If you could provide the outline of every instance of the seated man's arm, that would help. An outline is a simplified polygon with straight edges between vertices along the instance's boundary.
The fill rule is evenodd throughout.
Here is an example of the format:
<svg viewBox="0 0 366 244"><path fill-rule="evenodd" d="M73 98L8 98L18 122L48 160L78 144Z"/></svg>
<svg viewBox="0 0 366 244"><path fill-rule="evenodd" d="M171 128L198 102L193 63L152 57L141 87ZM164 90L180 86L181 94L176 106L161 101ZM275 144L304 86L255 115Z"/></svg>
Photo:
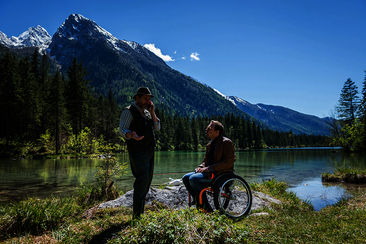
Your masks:
<svg viewBox="0 0 366 244"><path fill-rule="evenodd" d="M207 167L206 166L208 155L208 149L206 149L205 157L204 158L200 165L198 166L199 167L194 170L196 171L197 173L198 169L203 168Z"/></svg>
<svg viewBox="0 0 366 244"><path fill-rule="evenodd" d="M222 160L214 164L209 166L208 169L209 172L220 171L229 170L233 169L235 158L234 146L231 140L227 140L223 142L223 156Z"/></svg>

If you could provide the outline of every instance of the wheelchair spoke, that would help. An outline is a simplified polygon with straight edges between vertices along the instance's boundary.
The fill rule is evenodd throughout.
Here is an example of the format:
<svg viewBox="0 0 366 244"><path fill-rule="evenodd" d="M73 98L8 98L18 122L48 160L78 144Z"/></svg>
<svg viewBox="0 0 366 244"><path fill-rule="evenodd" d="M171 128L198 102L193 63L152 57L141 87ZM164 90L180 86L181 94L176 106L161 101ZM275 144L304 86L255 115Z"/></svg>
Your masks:
<svg viewBox="0 0 366 244"><path fill-rule="evenodd" d="M228 216L234 218L239 218L248 213L250 209L252 201L252 197L250 189L246 182L238 176L234 177L226 180L219 188L219 193L217 196L218 206L220 210Z"/></svg>

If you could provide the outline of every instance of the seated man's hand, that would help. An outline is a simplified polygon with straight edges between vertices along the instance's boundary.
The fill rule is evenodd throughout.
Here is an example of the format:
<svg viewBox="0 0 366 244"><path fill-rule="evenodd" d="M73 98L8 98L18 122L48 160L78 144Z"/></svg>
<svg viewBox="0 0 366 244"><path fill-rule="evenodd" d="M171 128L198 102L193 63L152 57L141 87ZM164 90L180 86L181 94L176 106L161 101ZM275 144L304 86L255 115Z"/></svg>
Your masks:
<svg viewBox="0 0 366 244"><path fill-rule="evenodd" d="M198 173L208 172L208 167L201 167L203 168L200 167L196 168L195 172L196 171Z"/></svg>

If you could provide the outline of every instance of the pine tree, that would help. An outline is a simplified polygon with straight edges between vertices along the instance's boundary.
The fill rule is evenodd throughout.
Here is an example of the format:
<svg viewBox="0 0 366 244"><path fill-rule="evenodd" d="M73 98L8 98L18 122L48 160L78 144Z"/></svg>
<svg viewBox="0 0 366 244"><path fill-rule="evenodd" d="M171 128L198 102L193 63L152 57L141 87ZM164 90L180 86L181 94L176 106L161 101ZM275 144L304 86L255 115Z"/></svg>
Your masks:
<svg viewBox="0 0 366 244"><path fill-rule="evenodd" d="M20 97L19 77L17 71L17 61L14 55L7 53L0 59L0 75L1 79L0 86L0 109L2 116L0 123L0 137L5 138L7 143L12 139L19 133L17 126L20 118L18 118L19 113L15 113L15 111L19 111L20 105L21 95Z"/></svg>
<svg viewBox="0 0 366 244"><path fill-rule="evenodd" d="M60 139L62 124L64 121L64 99L63 95L64 89L64 85L59 71L57 71L52 80L48 100L48 116L50 119L51 125L50 123L50 128L53 133L55 140L55 144L56 154L58 154L60 150L61 144L61 137Z"/></svg>
<svg viewBox="0 0 366 244"><path fill-rule="evenodd" d="M343 120L348 124L352 124L355 119L355 117L358 107L359 103L359 99L357 94L358 92L357 87L353 81L349 78L345 83L342 89L340 96L339 103L337 107L337 110L339 118Z"/></svg>
<svg viewBox="0 0 366 244"><path fill-rule="evenodd" d="M119 113L118 108L118 106L115 98L111 89L110 88L108 95L108 99L106 104L107 106L107 124L106 128L107 130L107 134L106 132L107 139L111 139L113 136L113 129L117 127L118 121L115 119L117 118Z"/></svg>
<svg viewBox="0 0 366 244"><path fill-rule="evenodd" d="M24 120L28 122L24 124L24 134L25 138L29 140L37 138L39 134L40 130L40 119L41 115L40 106L40 94L39 92L40 88L37 81L36 77L38 77L38 71L34 69L38 69L36 58L32 57L31 63L28 58L24 59L19 62L18 73L20 75L21 83L23 104L24 106L20 111L24 111L23 116Z"/></svg>
<svg viewBox="0 0 366 244"><path fill-rule="evenodd" d="M185 137L186 137L185 133L185 129L183 119L183 117L181 117L175 116L174 121L176 122L175 131L175 149L178 150L184 150L185 146Z"/></svg>
<svg viewBox="0 0 366 244"><path fill-rule="evenodd" d="M361 145L362 143L361 147L364 151L366 148L366 70L365 73L365 77L363 83L362 94L362 98L359 111L359 115L361 119L362 125L362 129L361 134L362 136Z"/></svg>
<svg viewBox="0 0 366 244"><path fill-rule="evenodd" d="M197 151L198 150L199 140L200 135L199 126L197 120L194 118L192 118L191 121L192 138L193 148L193 150Z"/></svg>
<svg viewBox="0 0 366 244"><path fill-rule="evenodd" d="M72 64L69 68L67 73L68 75L68 84L66 92L67 104L67 108L74 134L78 134L81 130L86 122L87 112L87 104L89 96L89 89L87 85L88 83L86 79L85 80L86 73L82 65L77 63L76 58L74 58Z"/></svg>
<svg viewBox="0 0 366 244"><path fill-rule="evenodd" d="M41 132L44 132L46 129L47 120L48 120L46 109L47 109L47 102L46 100L49 95L49 84L48 79L50 64L49 65L49 60L46 54L43 54L42 57L39 70L39 78L38 82L40 98L39 100L40 114L41 112L40 122Z"/></svg>
<svg viewBox="0 0 366 244"><path fill-rule="evenodd" d="M365 124L366 120L366 70L365 72L365 77L363 82L363 86L361 94L362 96L358 112L358 114L361 119Z"/></svg>
<svg viewBox="0 0 366 244"><path fill-rule="evenodd" d="M35 79L38 80L39 80L40 75L39 68L39 55L38 48L36 48L33 53L33 54L31 58L31 71L33 74Z"/></svg>

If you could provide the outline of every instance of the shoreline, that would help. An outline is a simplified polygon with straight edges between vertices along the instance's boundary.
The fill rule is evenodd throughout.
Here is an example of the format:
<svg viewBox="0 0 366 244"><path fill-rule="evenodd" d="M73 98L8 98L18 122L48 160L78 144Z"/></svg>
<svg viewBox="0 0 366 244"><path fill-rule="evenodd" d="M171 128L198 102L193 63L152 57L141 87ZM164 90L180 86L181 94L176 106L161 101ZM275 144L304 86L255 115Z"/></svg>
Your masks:
<svg viewBox="0 0 366 244"><path fill-rule="evenodd" d="M22 160L23 159L81 159L97 159L108 153L78 154L80 153L68 154L52 154L38 153L40 154L34 153L36 154L30 154L26 156L22 156L18 155L19 156L0 155L0 159ZM320 146L318 147L272 147L253 149L255 148L247 149L237 149L236 152L240 152L263 151L291 151L300 150L298 151L305 150L323 150L337 152L341 151L346 152L342 147L330 147ZM167 151L159 150L154 151L157 152L205 152L205 150L190 151L178 150ZM119 152L113 152L109 154L114 155L123 153L127 153L127 151L123 151Z"/></svg>

